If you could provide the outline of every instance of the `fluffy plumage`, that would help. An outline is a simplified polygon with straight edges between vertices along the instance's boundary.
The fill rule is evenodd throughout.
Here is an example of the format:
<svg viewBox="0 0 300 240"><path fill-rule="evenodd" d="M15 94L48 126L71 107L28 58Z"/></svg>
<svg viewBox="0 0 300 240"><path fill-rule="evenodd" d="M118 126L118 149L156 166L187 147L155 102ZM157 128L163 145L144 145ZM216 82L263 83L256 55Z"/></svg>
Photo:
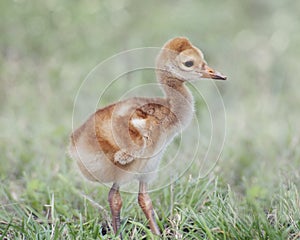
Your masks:
<svg viewBox="0 0 300 240"><path fill-rule="evenodd" d="M159 230L155 222L151 201L149 206L149 197L146 190L147 182L152 179L165 149L175 136L189 124L193 116L194 106L193 96L187 88L184 83L202 78L227 79L219 73L208 67L200 50L192 45L187 38L180 37L169 40L163 47L156 61L157 72L157 78L165 94L165 98L133 98L118 102L97 111L71 135L71 140L69 151L71 157L77 161L79 168L85 177L92 181L103 182L113 182L109 200L111 204L114 230L117 231L120 224L119 217L120 204L115 206L112 201L120 198L118 191L120 184L130 181L135 178L140 181L140 187L139 202L149 221L151 229L154 233L159 234Z"/></svg>

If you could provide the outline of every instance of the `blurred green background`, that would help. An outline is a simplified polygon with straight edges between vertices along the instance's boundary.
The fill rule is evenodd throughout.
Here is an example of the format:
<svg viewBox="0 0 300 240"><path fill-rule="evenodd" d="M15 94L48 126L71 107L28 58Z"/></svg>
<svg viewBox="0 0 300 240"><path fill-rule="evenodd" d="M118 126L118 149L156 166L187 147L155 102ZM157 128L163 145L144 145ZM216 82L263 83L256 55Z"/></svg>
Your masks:
<svg viewBox="0 0 300 240"><path fill-rule="evenodd" d="M1 0L0 5L0 164L1 193L0 200L3 204L13 200L31 202L34 207L39 208L48 198L47 193L58 190L63 178L76 186L81 184L71 160L67 158L65 153L71 128L73 101L78 88L86 75L97 63L121 51L141 47L160 47L169 39L176 36L185 36L204 51L208 63L229 77L227 83L217 83L224 100L227 116L227 136L222 156L213 173L226 184L243 196L251 195L263 197L270 195L281 181L299 183L300 152L299 143L300 96L299 91L300 65L300 2L290 0L280 1L266 0L240 1L236 0L220 1L142 1L134 0L90 1L51 0L40 1L14 0Z"/></svg>

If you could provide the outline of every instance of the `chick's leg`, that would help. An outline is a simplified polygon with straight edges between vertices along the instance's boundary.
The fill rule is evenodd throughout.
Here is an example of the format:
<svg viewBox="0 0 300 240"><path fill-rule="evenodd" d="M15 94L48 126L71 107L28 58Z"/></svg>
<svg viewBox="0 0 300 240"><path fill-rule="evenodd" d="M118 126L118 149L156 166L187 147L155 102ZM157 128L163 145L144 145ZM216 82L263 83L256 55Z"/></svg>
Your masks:
<svg viewBox="0 0 300 240"><path fill-rule="evenodd" d="M147 184L143 182L140 182L138 200L139 204L145 215L149 223L150 228L153 234L160 235L160 231L155 219L155 215L154 211L150 197L147 192Z"/></svg>
<svg viewBox="0 0 300 240"><path fill-rule="evenodd" d="M112 217L112 224L114 232L117 233L120 227L120 212L122 205L122 201L121 196L119 192L119 185L115 183L114 183L112 187L109 192L108 199L111 211ZM120 236L122 239L121 233Z"/></svg>

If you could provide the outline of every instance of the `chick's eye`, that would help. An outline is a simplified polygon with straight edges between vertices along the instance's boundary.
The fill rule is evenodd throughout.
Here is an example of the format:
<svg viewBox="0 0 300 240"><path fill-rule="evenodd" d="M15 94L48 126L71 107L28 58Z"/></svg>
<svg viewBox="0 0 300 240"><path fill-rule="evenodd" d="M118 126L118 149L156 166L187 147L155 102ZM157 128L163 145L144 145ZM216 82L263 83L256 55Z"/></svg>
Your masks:
<svg viewBox="0 0 300 240"><path fill-rule="evenodd" d="M191 67L195 64L194 63L193 61L188 61L184 62L184 65L187 67Z"/></svg>

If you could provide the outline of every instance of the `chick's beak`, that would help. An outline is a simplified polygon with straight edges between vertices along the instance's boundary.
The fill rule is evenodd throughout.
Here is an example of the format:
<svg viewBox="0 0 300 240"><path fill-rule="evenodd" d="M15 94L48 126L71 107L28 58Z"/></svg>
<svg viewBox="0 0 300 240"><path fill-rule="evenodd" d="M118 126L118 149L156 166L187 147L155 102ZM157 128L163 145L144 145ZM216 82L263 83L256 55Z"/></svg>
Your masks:
<svg viewBox="0 0 300 240"><path fill-rule="evenodd" d="M206 65L204 68L204 70L202 70L202 75L203 73L202 77L204 78L208 78L221 80L225 80L228 78L224 75L223 75L217 71L216 71L208 66Z"/></svg>

